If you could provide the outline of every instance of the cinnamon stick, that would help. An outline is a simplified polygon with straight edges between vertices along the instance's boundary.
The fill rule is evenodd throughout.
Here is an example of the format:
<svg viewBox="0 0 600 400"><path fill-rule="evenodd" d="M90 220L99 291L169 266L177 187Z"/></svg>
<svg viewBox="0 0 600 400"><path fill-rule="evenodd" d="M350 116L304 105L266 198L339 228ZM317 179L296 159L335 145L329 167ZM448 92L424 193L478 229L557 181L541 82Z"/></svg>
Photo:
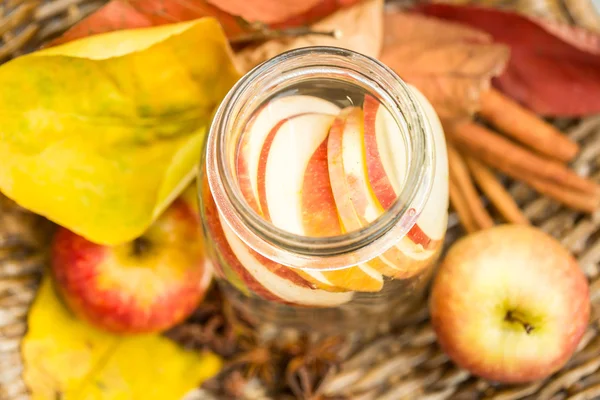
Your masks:
<svg viewBox="0 0 600 400"><path fill-rule="evenodd" d="M494 224L493 220L483 205L471 178L468 168L459 152L453 146L449 145L447 147L449 164L451 179L459 190L466 204L475 224L480 228L484 229L491 228Z"/></svg>
<svg viewBox="0 0 600 400"><path fill-rule="evenodd" d="M570 208L587 213L592 213L596 211L600 205L600 196L580 192L576 190L570 190L560 186L550 181L546 180L527 174L509 169L506 173L514 178L525 182L538 192L547 196Z"/></svg>
<svg viewBox="0 0 600 400"><path fill-rule="evenodd" d="M496 209L500 212L507 222L518 224L529 224L530 222L526 216L522 212L517 204L512 197L498 180L495 174L486 166L472 157L466 156L465 160L478 186L485 193Z"/></svg>
<svg viewBox="0 0 600 400"><path fill-rule="evenodd" d="M464 198L454 182L450 178L449 187L449 195L451 204L457 214L460 221L463 227L467 233L471 233L476 232L478 228L473 219L470 212L467 204Z"/></svg>
<svg viewBox="0 0 600 400"><path fill-rule="evenodd" d="M537 115L495 89L491 89L482 93L480 98L481 104L480 114L488 121L501 131L515 140L524 144L544 155L563 162L567 162L573 159L579 151L578 144L559 131L555 127L541 119Z"/></svg>
<svg viewBox="0 0 600 400"><path fill-rule="evenodd" d="M570 189L596 196L600 191L600 186L594 182L578 175L559 162L545 158L530 151L493 132L482 126L470 121L465 121L447 127L446 133L459 147L491 166L506 173L522 173L555 183L565 189Z"/></svg>

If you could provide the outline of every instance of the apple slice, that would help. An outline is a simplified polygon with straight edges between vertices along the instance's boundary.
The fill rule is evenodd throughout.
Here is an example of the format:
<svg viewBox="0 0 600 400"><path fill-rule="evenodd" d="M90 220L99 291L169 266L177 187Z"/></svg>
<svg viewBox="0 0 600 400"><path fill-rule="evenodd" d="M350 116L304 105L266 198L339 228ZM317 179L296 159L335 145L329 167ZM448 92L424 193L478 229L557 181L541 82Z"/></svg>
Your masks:
<svg viewBox="0 0 600 400"><path fill-rule="evenodd" d="M301 191L305 173L309 160L327 136L331 125L335 117L322 114L304 114L289 119L271 131L264 144L259 161L257 182L258 182L259 203L265 219L269 220L276 226L298 235L304 235L304 229L302 224Z"/></svg>
<svg viewBox="0 0 600 400"><path fill-rule="evenodd" d="M328 166L333 197L342 225L342 230L347 232L357 230L365 226L384 212L372 194L367 181L364 151L362 109L354 107L348 107L340 112L331 128L328 139ZM398 272L395 265L382 256L371 260L367 264L370 269L388 276L393 276Z"/></svg>
<svg viewBox="0 0 600 400"><path fill-rule="evenodd" d="M236 280L242 281L245 286L243 292L250 291L263 299L291 305L304 304L305 300L299 303L292 296L279 296L280 291L290 286L297 286L308 292L309 299L315 291L312 284L301 277L291 270L264 258L250 249L228 229L229 238L225 233L226 225L222 225L222 220L211 197L205 197L205 217L211 237L225 263L224 270L230 269L235 275ZM229 240L233 242L239 252L246 255L246 259L252 262L252 268L247 268L241 263L231 246ZM351 299L352 293L346 293L346 297L338 299L333 305L340 304ZM297 289L292 289L292 293L296 293ZM331 300L326 298L325 301Z"/></svg>
<svg viewBox="0 0 600 400"><path fill-rule="evenodd" d="M312 288L308 285L300 285L297 280L290 279L291 274L295 274L291 269L272 262L262 257L256 257L259 255L249 248L232 232L225 222L221 218L221 225L228 243L234 255L240 263L262 287L266 288L269 292L288 303L293 304L317 307L334 307L346 303L351 300L353 296L353 292L342 292L336 293ZM284 277L273 271L273 264L280 267L276 271L283 272L288 276ZM264 260L269 261L267 265L263 264Z"/></svg>
<svg viewBox="0 0 600 400"><path fill-rule="evenodd" d="M363 103L364 121L364 137L367 169L369 180L375 196L385 210L392 206L401 191L405 181L408 162L406 156L407 152L407 146L398 126L389 112L381 103L372 96L366 95Z"/></svg>
<svg viewBox="0 0 600 400"><path fill-rule="evenodd" d="M431 126L434 138L435 154L435 163L432 189L423 209L417 221L415 226L418 226L423 233L434 241L438 241L442 240L447 228L448 194L448 183L449 179L448 172L448 164L445 137L442 125L433 107L421 92L414 87L410 86L414 94L419 101L424 111ZM411 237L415 243L419 243L418 238L419 232L415 231ZM423 244L427 248L436 246L435 242L428 245Z"/></svg>
<svg viewBox="0 0 600 400"><path fill-rule="evenodd" d="M339 219L331 187L328 168L327 147L327 140L324 140L309 160L304 176L301 192L302 224L304 231L304 235L313 237L338 235L343 233ZM365 264L355 266L333 271L326 271L320 273L329 283L341 288L366 292L380 291L384 283L381 274ZM312 277L318 271L307 271Z"/></svg>
<svg viewBox="0 0 600 400"><path fill-rule="evenodd" d="M407 162L405 156L407 152L406 144L403 139L400 129L387 109L372 96L365 96L364 104L365 134L365 144L367 164L367 170L374 195L384 209L390 208L401 191L406 178ZM433 188L426 204L417 222L406 235L414 242L428 249L437 247L444 234L446 227L444 214L447 214L447 203L442 200L448 197L447 181L448 177L444 138L442 129L436 114L425 98L415 90L417 96L434 128L435 154L436 161Z"/></svg>
<svg viewBox="0 0 600 400"><path fill-rule="evenodd" d="M293 95L272 100L265 106L261 108L248 124L242 135L237 160L237 174L240 190L248 203L256 212L262 213L258 201L258 189L257 174L261 150L267 137L276 125L293 116L308 113L318 113L336 115L339 111L339 107L332 103L323 99L312 96L302 95Z"/></svg>
<svg viewBox="0 0 600 400"><path fill-rule="evenodd" d="M331 185L338 210L341 220L346 230L357 230L369 224L382 214L384 210L374 194L370 184L367 169L368 160L365 147L363 113L360 108L350 107L341 111L330 132L329 139L329 168L331 176ZM395 246L389 249L382 255L369 261L369 265L384 275L399 278L404 278L414 275L431 263L431 259L440 244L431 249L425 249L420 245L416 245L409 239L405 237Z"/></svg>
<svg viewBox="0 0 600 400"><path fill-rule="evenodd" d="M327 237L339 235L342 231L331 187L328 165L327 152L327 141L325 138L310 158L305 170L301 190L301 210L302 226L305 236L312 237Z"/></svg>
<svg viewBox="0 0 600 400"><path fill-rule="evenodd" d="M244 292L251 291L263 299L285 303L286 302L274 294L258 282L239 262L228 243L222 228L217 208L207 187L203 187L203 200L205 207L205 219L209 235L222 259L227 264L220 267L223 272L223 277L229 278L226 273L227 268L235 275L235 279L231 280L233 285L241 289L235 282L242 281L246 290L241 290Z"/></svg>
<svg viewBox="0 0 600 400"><path fill-rule="evenodd" d="M384 259L394 266L394 271L389 276L398 279L406 279L415 276L427 268L432 266L434 262L440 255L442 247L442 241L435 241L436 247L425 249L420 244L416 244L409 238L405 236L393 247L389 249L379 257Z"/></svg>
<svg viewBox="0 0 600 400"><path fill-rule="evenodd" d="M327 163L327 137L334 117L321 114L303 114L289 119L282 124L266 139L260 159L258 170L258 180L259 202L264 216L276 226L295 234L305 236L334 236L342 233L331 191ZM367 266L357 266L333 271L299 270L298 273L317 284L320 288L331 291L337 289L367 291L379 291L383 285L382 276Z"/></svg>

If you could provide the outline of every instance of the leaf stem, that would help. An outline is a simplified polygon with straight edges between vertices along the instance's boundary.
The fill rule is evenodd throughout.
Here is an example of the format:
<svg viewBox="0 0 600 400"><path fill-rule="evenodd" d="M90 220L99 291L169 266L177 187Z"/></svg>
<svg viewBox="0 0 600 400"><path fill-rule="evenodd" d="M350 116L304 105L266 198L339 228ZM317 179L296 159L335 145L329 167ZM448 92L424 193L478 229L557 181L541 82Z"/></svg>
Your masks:
<svg viewBox="0 0 600 400"><path fill-rule="evenodd" d="M337 39L341 37L341 33L339 30L325 31L319 31L313 30L309 27L296 27L279 30L272 29L264 26L265 25L258 25L256 31L252 32L230 39L230 43L238 45L241 44L246 44L258 41L270 40L270 39L293 38L311 35L326 36L332 37Z"/></svg>

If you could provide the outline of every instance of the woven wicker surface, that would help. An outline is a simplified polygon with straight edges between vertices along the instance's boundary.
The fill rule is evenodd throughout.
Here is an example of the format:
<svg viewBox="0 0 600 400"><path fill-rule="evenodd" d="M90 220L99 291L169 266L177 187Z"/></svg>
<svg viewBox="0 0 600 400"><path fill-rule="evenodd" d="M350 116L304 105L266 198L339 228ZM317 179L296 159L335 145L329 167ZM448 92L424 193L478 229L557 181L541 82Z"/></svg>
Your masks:
<svg viewBox="0 0 600 400"><path fill-rule="evenodd" d="M31 50L45 41L59 34L104 4L106 0L58 0L52 1L30 0L0 0L0 63Z"/></svg>
<svg viewBox="0 0 600 400"><path fill-rule="evenodd" d="M525 185L516 182L509 189L533 223L558 238L578 257L581 267L590 280L593 309L591 322L576 354L563 370L546 380L528 385L509 387L498 386L474 377L454 366L437 347L434 334L428 322L426 307L415 313L410 322L396 333L383 335L364 348L350 341L339 349L342 362L328 372L319 387L320 393L336 397L350 397L360 399L399 399L407 397L425 399L567 399L600 399L600 211L588 217L564 208L547 198L539 196ZM28 399L27 390L21 378L22 363L19 351L20 341L26 330L26 316L45 265L49 239L52 227L48 222L20 208L0 195L0 400ZM0 0L0 62L32 49L44 41L57 34L100 6L104 1L62 0L52 1ZM574 164L578 172L600 181L600 115L580 121L562 120L554 122L582 144L582 152ZM247 386L242 399L268 399L257 382ZM448 239L449 243L463 234L455 217L451 215ZM195 397L203 400L209 396L208 391L199 391Z"/></svg>

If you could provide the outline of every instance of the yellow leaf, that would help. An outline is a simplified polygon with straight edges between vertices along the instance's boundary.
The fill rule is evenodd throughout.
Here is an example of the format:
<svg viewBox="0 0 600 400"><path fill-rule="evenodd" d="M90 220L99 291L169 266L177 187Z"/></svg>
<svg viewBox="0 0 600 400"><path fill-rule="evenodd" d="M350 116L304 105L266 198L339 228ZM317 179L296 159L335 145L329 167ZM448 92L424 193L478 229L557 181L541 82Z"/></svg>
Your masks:
<svg viewBox="0 0 600 400"><path fill-rule="evenodd" d="M183 350L170 340L158 335L120 336L98 330L77 319L67 310L56 296L50 278L45 278L29 315L29 328L21 346L25 365L24 377L34 400L179 400L189 391L217 373L221 366L221 359L210 353L200 354Z"/></svg>
<svg viewBox="0 0 600 400"><path fill-rule="evenodd" d="M383 0L365 0L353 6L341 9L319 22L311 26L312 31L335 31L339 34L338 38L316 35L310 35L292 39L282 39L272 40L258 46L244 49L235 56L241 70L248 71L257 65L277 55L289 50L311 46L331 46L345 48L376 58L380 53L383 37Z"/></svg>
<svg viewBox="0 0 600 400"><path fill-rule="evenodd" d="M149 28L113 32L82 39L18 58L0 67L0 160L0 190L21 205L97 243L112 245L123 243L140 236L153 221L193 179L210 118L222 98L239 77L226 39L218 22L210 17L194 21Z"/></svg>

